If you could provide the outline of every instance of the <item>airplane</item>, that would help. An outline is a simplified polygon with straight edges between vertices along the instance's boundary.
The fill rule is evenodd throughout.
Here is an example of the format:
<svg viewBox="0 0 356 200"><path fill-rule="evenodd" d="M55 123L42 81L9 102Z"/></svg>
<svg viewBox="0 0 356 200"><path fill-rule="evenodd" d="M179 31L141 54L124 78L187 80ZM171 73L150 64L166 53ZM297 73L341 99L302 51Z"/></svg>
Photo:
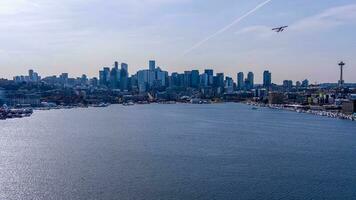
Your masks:
<svg viewBox="0 0 356 200"><path fill-rule="evenodd" d="M283 26L281 27L273 28L272 30L277 32L277 33L285 31L283 30L289 26Z"/></svg>

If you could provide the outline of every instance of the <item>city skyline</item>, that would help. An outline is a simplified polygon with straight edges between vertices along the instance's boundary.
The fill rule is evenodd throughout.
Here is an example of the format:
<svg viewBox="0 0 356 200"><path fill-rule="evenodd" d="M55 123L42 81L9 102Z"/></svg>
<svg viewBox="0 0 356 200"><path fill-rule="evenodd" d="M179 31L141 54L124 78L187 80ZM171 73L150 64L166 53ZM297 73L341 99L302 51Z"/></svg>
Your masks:
<svg viewBox="0 0 356 200"><path fill-rule="evenodd" d="M183 72L190 69L204 70L210 68L236 79L236 73L241 71L246 74L250 71L255 72L255 79L258 83L262 82L262 71L272 70L274 82L279 83L286 79L301 80L308 78L311 83L337 82L339 74L338 62L342 60L346 62L344 78L346 82L356 82L354 64L356 60L353 55L356 51L353 39L355 34L356 12L356 5L352 0L330 1L317 0L312 2L305 0L294 2L271 1L263 7L228 29L224 28L265 1L261 0L243 0L238 2L229 0L223 4L213 1L165 0L108 1L102 2L97 0L87 1L72 1L66 0L59 3L43 0L4 0L0 2L1 29L0 41L2 45L0 52L1 77L10 79L14 76L25 72L31 67L46 76L67 72L75 77L84 73L91 77L97 75L97 70L103 66L111 66L110 61L116 58L126 58L122 62L130 63L131 73L146 66L146 60L152 59L159 60L165 70ZM273 33L270 28L280 25L290 25L286 32L279 34ZM185 55L186 51L212 34L217 35Z"/></svg>
<svg viewBox="0 0 356 200"><path fill-rule="evenodd" d="M98 68L97 73L92 76L84 72L80 73L77 75L66 72L60 72L57 74L53 74L47 75L40 72L35 68L29 68L23 73L14 75L10 78L4 77L0 77L0 79L3 78L10 80L14 80L20 76L24 77L27 75L20 75L26 73L30 74L35 72L35 76L39 76L41 78L56 76L61 76L64 74L70 78L79 78L83 76L87 77L88 79L95 78L100 78L100 72L106 69L110 72L112 69L121 70L123 67L130 78L133 75L137 75L141 71L147 70L151 71L156 69L155 68L163 69L164 72L167 72L167 76L171 76L176 73L183 74L187 72L191 72L206 73L207 70L212 70L215 75L222 74L226 77L231 77L236 84L237 88L243 88L247 84L251 85L247 87L250 87L256 85L268 86L272 84L283 85L287 81L291 81L295 84L296 82L300 82L304 80L311 81L310 77L306 77L300 80L289 77L285 77L281 82L274 81L274 76L272 77L272 73L270 70L266 69L260 72L256 72L251 70L243 71L239 71L235 72L235 74L231 76L223 71L218 71L211 67L201 68L187 69L183 71L170 71L166 68L158 64L156 60L150 59L146 65L136 71L130 71L129 66L132 67L128 63L122 62L114 61L112 65L106 65ZM316 84L331 83L340 84L340 79L333 82L309 82L312 84ZM337 74L335 74L336 77L340 77L340 70L338 70ZM269 79L268 84L265 83L266 75ZM348 81L342 80L346 83L356 83L354 82ZM255 77L261 77L260 79L256 79ZM344 65L347 63L340 62ZM250 83L246 83L247 80Z"/></svg>

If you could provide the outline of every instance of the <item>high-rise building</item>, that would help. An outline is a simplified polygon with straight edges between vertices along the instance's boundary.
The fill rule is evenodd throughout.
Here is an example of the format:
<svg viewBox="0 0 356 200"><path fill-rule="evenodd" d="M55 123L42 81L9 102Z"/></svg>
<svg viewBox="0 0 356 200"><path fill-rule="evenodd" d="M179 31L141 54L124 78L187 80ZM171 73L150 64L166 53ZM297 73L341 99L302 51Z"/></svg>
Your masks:
<svg viewBox="0 0 356 200"><path fill-rule="evenodd" d="M204 73L200 75L200 86L203 87L208 87L209 83L209 75L206 73Z"/></svg>
<svg viewBox="0 0 356 200"><path fill-rule="evenodd" d="M101 70L99 72L99 85L105 85L105 77L104 72L105 71Z"/></svg>
<svg viewBox="0 0 356 200"><path fill-rule="evenodd" d="M237 87L240 91L241 90L244 88L244 73L243 72L239 72L237 75Z"/></svg>
<svg viewBox="0 0 356 200"><path fill-rule="evenodd" d="M199 75L199 70L192 70L191 73L191 86L194 88L198 88L199 86L199 78L200 80Z"/></svg>
<svg viewBox="0 0 356 200"><path fill-rule="evenodd" d="M155 70L151 71L153 70L149 70L148 73L148 84L150 88L153 86L156 79L156 71Z"/></svg>
<svg viewBox="0 0 356 200"><path fill-rule="evenodd" d="M213 84L214 73L213 69L205 69L204 73L207 74L208 78L208 86L212 86Z"/></svg>
<svg viewBox="0 0 356 200"><path fill-rule="evenodd" d="M104 74L105 85L108 85L110 82L110 68L109 67L105 67L103 68Z"/></svg>
<svg viewBox="0 0 356 200"><path fill-rule="evenodd" d="M110 82L111 77L110 74L111 76L111 71L109 67L104 67L102 71L101 69L99 72L99 84L102 85L108 86Z"/></svg>
<svg viewBox="0 0 356 200"><path fill-rule="evenodd" d="M31 68L28 72L28 76L25 76L25 82L36 82L40 81L41 77L33 70Z"/></svg>
<svg viewBox="0 0 356 200"><path fill-rule="evenodd" d="M249 90L254 88L254 76L253 72L249 72L247 78L248 86L247 84L247 89L249 89Z"/></svg>
<svg viewBox="0 0 356 200"><path fill-rule="evenodd" d="M288 90L292 89L293 85L293 81L291 80L284 80L283 83L283 88Z"/></svg>
<svg viewBox="0 0 356 200"><path fill-rule="evenodd" d="M177 72L173 72L169 78L169 86L172 87L179 87L179 76Z"/></svg>
<svg viewBox="0 0 356 200"><path fill-rule="evenodd" d="M225 92L228 93L233 93L234 85L233 79L230 77L226 77L225 84Z"/></svg>
<svg viewBox="0 0 356 200"><path fill-rule="evenodd" d="M121 63L120 78L120 89L123 91L128 90L128 81L129 77L128 70L128 64L124 63Z"/></svg>
<svg viewBox="0 0 356 200"><path fill-rule="evenodd" d="M34 70L30 69L29 72L29 77L30 81L33 81L34 77Z"/></svg>
<svg viewBox="0 0 356 200"><path fill-rule="evenodd" d="M156 67L156 63L155 60L150 60L149 63L149 70L154 71Z"/></svg>
<svg viewBox="0 0 356 200"><path fill-rule="evenodd" d="M90 79L90 81L89 81L91 86L92 86L96 87L98 84L98 79L96 77L92 77L94 78Z"/></svg>
<svg viewBox="0 0 356 200"><path fill-rule="evenodd" d="M167 82L166 81L168 77L168 72L160 70L156 70L156 86L161 87L165 87L167 86Z"/></svg>
<svg viewBox="0 0 356 200"><path fill-rule="evenodd" d="M88 79L86 75L84 73L81 77L80 82L80 84L84 85L88 84Z"/></svg>
<svg viewBox="0 0 356 200"><path fill-rule="evenodd" d="M114 89L118 89L119 88L120 78L119 76L120 72L120 68L119 70L116 66L112 68L110 72L110 87Z"/></svg>
<svg viewBox="0 0 356 200"><path fill-rule="evenodd" d="M117 61L115 61L114 66L117 70L119 66L119 62Z"/></svg>
<svg viewBox="0 0 356 200"><path fill-rule="evenodd" d="M69 76L68 73L63 73L59 76L60 82L61 84L66 85L68 84L68 80Z"/></svg>
<svg viewBox="0 0 356 200"><path fill-rule="evenodd" d="M221 87L219 88L224 88L224 73L217 73L215 78L214 85L214 86L218 88Z"/></svg>
<svg viewBox="0 0 356 200"><path fill-rule="evenodd" d="M213 70L211 69L205 69L204 72L205 73L209 76L213 76L214 74Z"/></svg>
<svg viewBox="0 0 356 200"><path fill-rule="evenodd" d="M149 75L149 70L141 70L137 72L137 80L139 92L145 92L147 91Z"/></svg>
<svg viewBox="0 0 356 200"><path fill-rule="evenodd" d="M178 82L180 87L184 87L184 75L185 74L181 73L179 74L178 75Z"/></svg>
<svg viewBox="0 0 356 200"><path fill-rule="evenodd" d="M299 88L301 87L301 82L299 81L296 82L296 87Z"/></svg>
<svg viewBox="0 0 356 200"><path fill-rule="evenodd" d="M191 85L191 71L185 71L184 74L184 87L189 88L187 87L191 87L192 83Z"/></svg>
<svg viewBox="0 0 356 200"><path fill-rule="evenodd" d="M266 88L270 87L272 84L272 77L271 73L267 70L265 72L264 70L263 77L263 86Z"/></svg>
<svg viewBox="0 0 356 200"><path fill-rule="evenodd" d="M121 63L121 70L123 70L127 72L128 74L128 64L126 63Z"/></svg>
<svg viewBox="0 0 356 200"><path fill-rule="evenodd" d="M137 78L137 74L134 74L129 77L128 85L129 91L138 91L138 85Z"/></svg>
<svg viewBox="0 0 356 200"><path fill-rule="evenodd" d="M305 87L305 88L309 87L309 81L306 79L302 81L301 86L301 87Z"/></svg>

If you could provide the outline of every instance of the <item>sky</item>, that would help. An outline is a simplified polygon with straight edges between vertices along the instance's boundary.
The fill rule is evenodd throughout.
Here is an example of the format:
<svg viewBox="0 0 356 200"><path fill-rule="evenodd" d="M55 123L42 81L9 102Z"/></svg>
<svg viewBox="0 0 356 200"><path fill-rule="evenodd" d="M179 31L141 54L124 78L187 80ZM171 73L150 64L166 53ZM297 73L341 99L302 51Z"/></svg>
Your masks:
<svg viewBox="0 0 356 200"><path fill-rule="evenodd" d="M309 79L311 83L336 82L339 76L338 62L342 60L346 62L345 73L345 82L356 82L356 38L356 0L196 0L62 0L58 1L48 0L0 0L0 77L11 78L16 75L26 74L28 69L33 69L43 76L57 75L65 71L74 77L86 74L91 77L97 76L100 68L113 65L114 61L129 63L129 73L135 73L138 69L148 68L148 59L155 59L161 68L170 72L210 68L236 79L237 72L254 72L257 84L262 81L263 70L271 70L274 83L280 83L284 80L298 80ZM275 33L270 29L282 25L290 26L282 33Z"/></svg>

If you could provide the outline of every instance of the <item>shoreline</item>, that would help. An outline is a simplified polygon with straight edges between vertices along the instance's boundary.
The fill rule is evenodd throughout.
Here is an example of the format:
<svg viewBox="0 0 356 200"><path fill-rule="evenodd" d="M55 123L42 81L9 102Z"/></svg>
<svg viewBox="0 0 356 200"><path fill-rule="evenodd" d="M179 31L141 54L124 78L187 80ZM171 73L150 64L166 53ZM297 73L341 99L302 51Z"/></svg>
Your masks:
<svg viewBox="0 0 356 200"><path fill-rule="evenodd" d="M325 117L352 121L356 121L356 115L350 115L344 114L340 112L324 111L320 110L304 109L300 108L300 105L278 104L275 105L259 103L251 102L230 102L233 103L239 103L251 106L253 110L254 109L258 109L258 107L278 110L282 110L300 113L310 114ZM12 108L0 109L0 120L3 120L19 118L30 117L34 111L59 110L73 109L78 108L91 108L89 107L96 108L94 107L101 108L108 107L113 104L105 103L99 103L101 104L83 105L58 106L48 107L21 108ZM196 104L198 105L211 104L230 103L228 102L218 102L200 103L169 101L171 102L155 102L133 103L133 102L118 104L114 105L131 106L137 105L158 104L170 105L173 104Z"/></svg>
<svg viewBox="0 0 356 200"><path fill-rule="evenodd" d="M276 105L266 104L265 104L249 102L245 102L244 104L252 106L252 108L255 107L263 107L271 109L280 110L290 111L293 112L309 114L325 117L337 119L353 121L356 121L356 116L351 114L349 115L339 112L326 111L322 110L303 109L299 108L300 109L296 108L300 105L277 104Z"/></svg>
<svg viewBox="0 0 356 200"><path fill-rule="evenodd" d="M0 120L2 120L18 118L30 117L33 113L34 108L19 108L21 109L12 108L10 109L6 108L4 109L0 109Z"/></svg>

